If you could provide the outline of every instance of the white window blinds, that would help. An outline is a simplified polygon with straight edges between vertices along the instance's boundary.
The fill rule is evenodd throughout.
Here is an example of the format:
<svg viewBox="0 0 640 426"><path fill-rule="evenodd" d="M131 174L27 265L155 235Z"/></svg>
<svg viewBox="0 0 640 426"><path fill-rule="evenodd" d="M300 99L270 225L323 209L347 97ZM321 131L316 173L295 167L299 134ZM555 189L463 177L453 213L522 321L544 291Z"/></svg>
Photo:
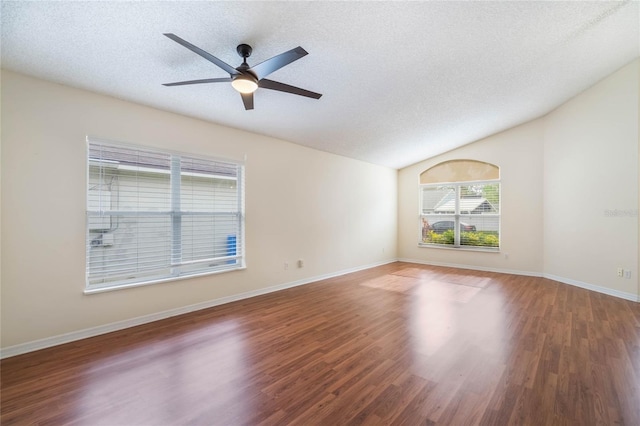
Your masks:
<svg viewBox="0 0 640 426"><path fill-rule="evenodd" d="M88 289L124 286L236 269L244 267L243 167L240 163L201 158L191 155L158 151L89 140L88 149L87 227L86 256Z"/></svg>

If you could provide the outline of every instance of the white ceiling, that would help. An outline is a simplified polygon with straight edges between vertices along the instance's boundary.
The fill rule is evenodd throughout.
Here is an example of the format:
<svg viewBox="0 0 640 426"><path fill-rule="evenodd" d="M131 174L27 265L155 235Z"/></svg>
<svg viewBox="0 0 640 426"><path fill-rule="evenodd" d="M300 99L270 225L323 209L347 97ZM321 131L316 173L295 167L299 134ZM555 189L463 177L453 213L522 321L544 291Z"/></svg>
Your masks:
<svg viewBox="0 0 640 426"><path fill-rule="evenodd" d="M1 58L3 68L217 123L275 137L314 148L398 169L543 115L640 55L640 2L317 2L141 2L2 1ZM255 64L299 45L308 51L309 55L273 73L268 78L324 94L320 101L259 88L255 95L255 111L245 111L239 95L227 83L166 87L161 83L204 78L229 77L225 72L161 34L172 32L236 67L242 62L234 49L238 43L249 43L254 50L248 64Z"/></svg>

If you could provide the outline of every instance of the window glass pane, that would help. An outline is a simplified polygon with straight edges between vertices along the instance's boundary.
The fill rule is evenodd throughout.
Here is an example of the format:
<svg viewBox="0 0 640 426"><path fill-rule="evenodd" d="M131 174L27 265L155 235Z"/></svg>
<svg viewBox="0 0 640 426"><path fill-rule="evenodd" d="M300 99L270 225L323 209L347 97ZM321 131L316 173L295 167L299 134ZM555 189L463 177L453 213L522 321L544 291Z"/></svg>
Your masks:
<svg viewBox="0 0 640 426"><path fill-rule="evenodd" d="M126 280L137 278L155 276L161 273L167 273L171 257L171 217L167 215L107 215L111 227L109 232L89 233L88 250L88 275L89 283L101 283Z"/></svg>
<svg viewBox="0 0 640 426"><path fill-rule="evenodd" d="M462 185L460 189L460 214L495 214L499 213L499 184L481 184L479 185Z"/></svg>
<svg viewBox="0 0 640 426"><path fill-rule="evenodd" d="M423 215L421 219L422 238L422 242L428 244L438 244L453 245L455 240L455 234L454 230L455 222L455 216L443 215Z"/></svg>
<svg viewBox="0 0 640 426"><path fill-rule="evenodd" d="M454 186L433 186L431 187L424 187L422 191L422 214L455 214L455 206L456 190Z"/></svg>
<svg viewBox="0 0 640 426"><path fill-rule="evenodd" d="M195 216L182 216L182 250L183 262L191 262L204 259L209 260L215 258L221 258L237 255L237 238L239 234L239 223L237 215L199 215ZM227 263L225 258L221 263Z"/></svg>
<svg viewBox="0 0 640 426"><path fill-rule="evenodd" d="M236 180L219 179L214 176L194 176L182 174L181 178L180 201L180 210L184 212L233 212L238 210L238 197L237 184Z"/></svg>
<svg viewBox="0 0 640 426"><path fill-rule="evenodd" d="M479 215L460 216L460 244L464 246L495 247L499 247L499 238L500 220L499 216Z"/></svg>
<svg viewBox="0 0 640 426"><path fill-rule="evenodd" d="M162 211L167 212L171 210L170 189L170 176L167 174L160 174L147 171L143 171L139 172L126 170L119 173L116 181L114 181L116 194L114 201L114 210L125 211Z"/></svg>
<svg viewBox="0 0 640 426"><path fill-rule="evenodd" d="M117 147L100 144L91 144L89 148L89 169L90 191L109 189L111 193L111 210L126 211L170 211L170 159L170 155L122 147Z"/></svg>
<svg viewBox="0 0 640 426"><path fill-rule="evenodd" d="M181 157L181 187L180 191L181 205L181 211L188 212L204 212L208 211L225 212L237 212L239 202L237 185L238 168L233 165L212 161L207 162L189 157Z"/></svg>

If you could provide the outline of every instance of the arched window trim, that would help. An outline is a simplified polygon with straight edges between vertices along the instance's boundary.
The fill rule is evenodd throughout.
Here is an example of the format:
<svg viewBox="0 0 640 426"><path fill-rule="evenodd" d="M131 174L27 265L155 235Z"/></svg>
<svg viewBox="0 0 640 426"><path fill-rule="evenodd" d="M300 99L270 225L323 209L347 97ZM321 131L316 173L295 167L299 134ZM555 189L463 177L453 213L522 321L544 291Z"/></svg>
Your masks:
<svg viewBox="0 0 640 426"><path fill-rule="evenodd" d="M423 171L419 176L419 184L446 183L453 183L479 181L500 180L500 168L496 165L488 162L469 159L454 159L439 163ZM427 181L429 176L434 174L455 175L467 175L467 178L451 179L440 179L431 181Z"/></svg>

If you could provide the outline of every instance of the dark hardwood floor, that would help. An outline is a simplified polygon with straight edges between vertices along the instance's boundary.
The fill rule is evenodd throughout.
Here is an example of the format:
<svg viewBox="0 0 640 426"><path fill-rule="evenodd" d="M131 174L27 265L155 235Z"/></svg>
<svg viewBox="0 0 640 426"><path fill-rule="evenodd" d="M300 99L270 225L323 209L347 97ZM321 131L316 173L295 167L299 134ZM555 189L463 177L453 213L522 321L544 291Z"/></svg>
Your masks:
<svg viewBox="0 0 640 426"><path fill-rule="evenodd" d="M640 305L545 279L399 263L388 265L3 360L1 366L1 424L86 425L317 425L365 424L448 425L640 425Z"/></svg>

